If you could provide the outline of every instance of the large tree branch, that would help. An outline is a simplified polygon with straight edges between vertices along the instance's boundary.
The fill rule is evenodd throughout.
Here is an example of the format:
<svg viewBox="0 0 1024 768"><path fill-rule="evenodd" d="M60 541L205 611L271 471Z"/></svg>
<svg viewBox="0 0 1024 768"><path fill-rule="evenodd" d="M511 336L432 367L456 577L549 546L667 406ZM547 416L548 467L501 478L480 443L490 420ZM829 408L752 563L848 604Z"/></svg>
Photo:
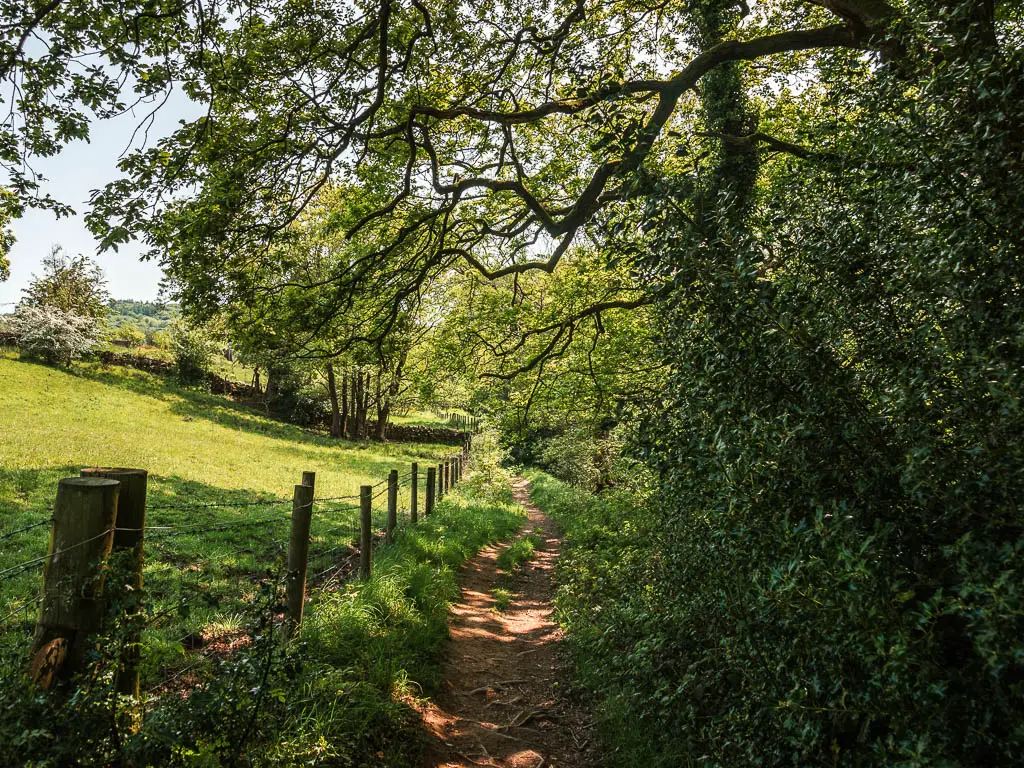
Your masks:
<svg viewBox="0 0 1024 768"><path fill-rule="evenodd" d="M658 104L641 130L632 148L620 159L610 159L598 167L573 205L557 218L531 193L522 181L502 181L483 178L465 179L451 185L440 185L437 180L437 155L431 155L432 169L438 191L454 193L477 187L514 194L531 210L551 237L565 236L549 259L515 264L496 270L487 270L480 261L464 253L463 258L490 279L509 274L534 270L553 271L574 233L605 204L604 192L610 179L635 172L646 159L684 93L695 86L704 75L726 62L756 59L780 53L831 47L859 47L864 39L853 26L842 24L811 30L796 30L744 41L727 41L717 44L696 57L682 70L665 82L642 81L642 87L635 83L572 102L572 111L578 111L604 100L618 97L629 86L636 86L633 92L650 91L658 93ZM569 102L550 102L530 110L507 112L485 112L475 115L467 107L450 111L457 116L475 116L480 120L504 123L526 122L523 116L530 115L533 122L568 108ZM414 107L421 114L426 114L423 107ZM440 109L438 115L448 114Z"/></svg>

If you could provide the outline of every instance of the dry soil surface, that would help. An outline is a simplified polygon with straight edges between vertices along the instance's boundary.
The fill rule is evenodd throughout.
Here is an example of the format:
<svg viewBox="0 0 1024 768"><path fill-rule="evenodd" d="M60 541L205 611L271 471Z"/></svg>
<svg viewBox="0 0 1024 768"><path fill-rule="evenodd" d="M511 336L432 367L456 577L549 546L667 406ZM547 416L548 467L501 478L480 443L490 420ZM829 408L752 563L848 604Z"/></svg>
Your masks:
<svg viewBox="0 0 1024 768"><path fill-rule="evenodd" d="M504 574L497 566L497 557L508 544L490 546L468 563L461 575L461 600L451 611L451 639L446 649L441 690L421 711L427 738L424 765L433 768L496 766L503 768L540 768L545 765L578 768L597 765L590 735L591 721L582 703L569 691L569 668L560 645L561 633L552 619L553 567L559 551L559 541L554 523L529 500L529 483L521 478L514 484L515 497L527 510L530 518L521 535L537 531L543 540L532 561L515 574ZM511 605L498 613L491 591L498 586L515 593Z"/></svg>

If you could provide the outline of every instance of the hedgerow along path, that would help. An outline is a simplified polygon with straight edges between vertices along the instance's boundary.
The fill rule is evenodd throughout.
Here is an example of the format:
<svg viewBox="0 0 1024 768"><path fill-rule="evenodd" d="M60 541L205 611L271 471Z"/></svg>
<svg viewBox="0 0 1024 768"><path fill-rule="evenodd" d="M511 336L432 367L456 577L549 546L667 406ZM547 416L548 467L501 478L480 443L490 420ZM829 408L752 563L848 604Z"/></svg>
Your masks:
<svg viewBox="0 0 1024 768"><path fill-rule="evenodd" d="M558 533L551 519L530 502L528 481L519 477L513 485L514 497L528 512L528 525L516 540L488 547L466 564L460 578L461 598L452 610L451 635L442 666L442 684L436 696L421 709L427 744L423 765L433 768L492 766L499 768L538 768L561 765L581 768L598 764L591 734L592 721L584 705L570 692L568 667L559 643L562 634L552 618L553 576L559 549ZM516 558L507 556L527 542L536 547L531 558L515 568Z"/></svg>

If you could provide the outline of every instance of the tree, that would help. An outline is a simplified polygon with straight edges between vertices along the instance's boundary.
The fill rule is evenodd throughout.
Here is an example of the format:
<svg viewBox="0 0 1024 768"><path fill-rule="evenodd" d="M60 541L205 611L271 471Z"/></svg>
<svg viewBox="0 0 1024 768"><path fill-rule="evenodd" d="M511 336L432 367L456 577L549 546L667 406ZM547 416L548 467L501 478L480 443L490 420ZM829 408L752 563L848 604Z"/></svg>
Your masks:
<svg viewBox="0 0 1024 768"><path fill-rule="evenodd" d="M145 344L146 338L142 330L135 325L131 324L123 324L118 327L114 333L114 338L126 343L128 347L136 348Z"/></svg>
<svg viewBox="0 0 1024 768"><path fill-rule="evenodd" d="M10 324L12 331L18 335L18 344L22 353L56 364L70 365L73 361L91 352L99 342L99 325L95 318L79 315L48 305L38 306L24 305L19 307L11 317Z"/></svg>
<svg viewBox="0 0 1024 768"><path fill-rule="evenodd" d="M10 223L20 212L16 199L12 193L0 186L0 283L10 278L10 265L8 254L15 241L13 233L10 229Z"/></svg>
<svg viewBox="0 0 1024 768"><path fill-rule="evenodd" d="M104 319L108 312L109 295L106 290L104 277L100 268L84 255L70 256L64 253L60 246L54 246L49 255L42 260L43 274L38 277L34 275L31 283L23 292L22 305L40 307L46 306L57 308L64 312L100 320Z"/></svg>
<svg viewBox="0 0 1024 768"><path fill-rule="evenodd" d="M208 329L198 324L188 322L183 318L176 318L170 325L171 346L178 371L179 378L186 383L198 383L205 379L210 370L213 356L218 346Z"/></svg>

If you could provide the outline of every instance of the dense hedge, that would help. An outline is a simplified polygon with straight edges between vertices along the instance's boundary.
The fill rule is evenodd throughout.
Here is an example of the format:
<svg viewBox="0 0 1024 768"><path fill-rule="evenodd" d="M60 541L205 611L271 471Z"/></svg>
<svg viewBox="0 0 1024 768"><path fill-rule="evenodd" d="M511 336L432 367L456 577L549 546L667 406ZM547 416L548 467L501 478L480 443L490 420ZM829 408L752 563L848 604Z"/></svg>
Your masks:
<svg viewBox="0 0 1024 768"><path fill-rule="evenodd" d="M756 129L797 139L811 154L770 156L743 141L706 143L701 173L669 183L652 179L650 282L670 298L660 304L662 353L672 373L640 442L659 482L647 509L602 499L568 515L575 538L561 607L583 657L582 677L603 697L607 731L634 764L742 766L1019 766L1024 746L1024 234L1020 218L1024 205L1024 58L1019 37L985 21L983 3L902 3L893 58L868 64L859 52L835 51L819 56L820 83L763 115L744 86L741 66L724 67L700 84L706 132L743 137ZM736 4L706 0L696 5L710 37L734 34ZM639 734L654 741L646 764Z"/></svg>

